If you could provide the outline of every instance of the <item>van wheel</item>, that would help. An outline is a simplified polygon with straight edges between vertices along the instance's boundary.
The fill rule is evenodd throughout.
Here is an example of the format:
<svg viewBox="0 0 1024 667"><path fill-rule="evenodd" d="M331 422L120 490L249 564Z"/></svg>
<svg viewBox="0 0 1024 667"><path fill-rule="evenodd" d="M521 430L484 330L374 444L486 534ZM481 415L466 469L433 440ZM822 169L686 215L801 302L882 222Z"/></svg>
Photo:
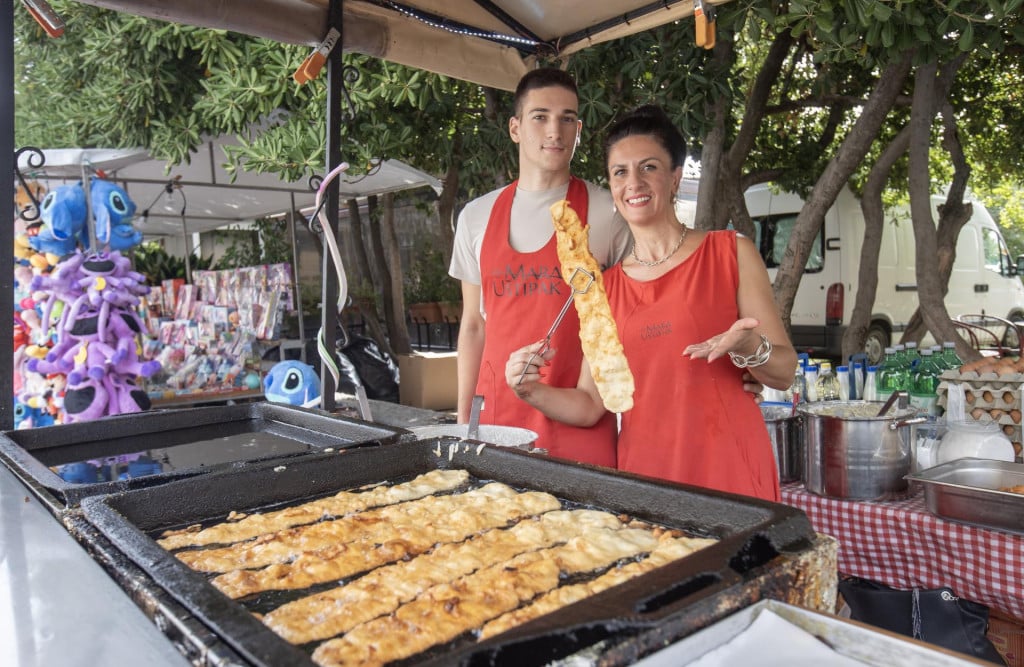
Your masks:
<svg viewBox="0 0 1024 667"><path fill-rule="evenodd" d="M869 328L866 335L864 346L864 351L870 365L878 365L881 361L884 355L884 349L890 345L890 335L888 329L884 326L874 322Z"/></svg>

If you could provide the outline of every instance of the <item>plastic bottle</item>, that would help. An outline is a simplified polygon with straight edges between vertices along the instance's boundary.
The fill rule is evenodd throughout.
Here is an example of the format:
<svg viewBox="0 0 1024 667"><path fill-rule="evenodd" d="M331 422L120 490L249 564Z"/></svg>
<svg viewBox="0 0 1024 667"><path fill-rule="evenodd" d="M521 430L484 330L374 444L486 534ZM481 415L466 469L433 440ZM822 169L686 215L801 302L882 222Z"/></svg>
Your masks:
<svg viewBox="0 0 1024 667"><path fill-rule="evenodd" d="M878 366L868 366L866 375L864 382L863 398L867 401L879 401L879 396L877 386L877 378Z"/></svg>
<svg viewBox="0 0 1024 667"><path fill-rule="evenodd" d="M836 367L836 375L839 385L839 399L845 401L850 400L851 396L851 386L856 386L851 384L851 380L849 367L845 365L841 365Z"/></svg>
<svg viewBox="0 0 1024 667"><path fill-rule="evenodd" d="M841 396L840 393L840 383L838 377L832 370L831 362L821 362L816 380L817 398L821 401L839 400Z"/></svg>
<svg viewBox="0 0 1024 667"><path fill-rule="evenodd" d="M945 341L942 345L942 364L945 369L950 370L959 370L963 363L962 359L958 355L956 351L956 343L952 341Z"/></svg>
<svg viewBox="0 0 1024 667"><path fill-rule="evenodd" d="M851 399L856 400L864 400L865 369L865 365L860 362L856 362L852 365L851 372L852 381L851 386Z"/></svg>
<svg viewBox="0 0 1024 667"><path fill-rule="evenodd" d="M818 372L818 366L813 364L808 364L805 370L805 374L807 395L807 402L817 402L818 400L817 384Z"/></svg>
<svg viewBox="0 0 1024 667"><path fill-rule="evenodd" d="M876 386L880 399L884 400L895 391L901 391L909 389L909 370L904 367L900 346L885 348L885 356L877 372Z"/></svg>
<svg viewBox="0 0 1024 667"><path fill-rule="evenodd" d="M795 371L793 381L787 390L784 399L792 404L807 403L807 386L803 366L798 362Z"/></svg>
<svg viewBox="0 0 1024 667"><path fill-rule="evenodd" d="M917 366L920 361L920 350L917 342L909 341L904 344L904 363L907 368L912 371Z"/></svg>
<svg viewBox="0 0 1024 667"><path fill-rule="evenodd" d="M918 410L918 415L936 417L938 413L937 394L942 369L935 360L930 349L925 349L920 351L921 359L912 376L909 391L910 404Z"/></svg>

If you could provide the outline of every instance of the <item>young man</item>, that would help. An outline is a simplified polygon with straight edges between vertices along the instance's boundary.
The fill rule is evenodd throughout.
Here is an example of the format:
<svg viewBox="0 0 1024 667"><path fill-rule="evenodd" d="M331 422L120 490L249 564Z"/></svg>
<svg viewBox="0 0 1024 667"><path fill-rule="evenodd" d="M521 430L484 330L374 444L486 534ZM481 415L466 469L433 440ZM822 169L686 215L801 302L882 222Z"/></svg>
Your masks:
<svg viewBox="0 0 1024 667"><path fill-rule="evenodd" d="M512 184L469 202L459 215L450 274L462 282L463 308L458 341L458 422L467 422L473 394L485 396L480 422L529 428L539 434L536 446L546 448L552 456L608 466L615 466L616 422L610 413L590 428L573 427L551 420L519 399L505 382L505 366L511 352L527 341L542 339L572 292L560 273L549 206L566 198L589 228L589 246L597 261L605 268L623 259L631 244L629 231L623 219L615 212L609 193L570 175L570 163L582 130L575 80L559 69L545 68L528 72L518 84L514 97L514 114L509 121L509 135L518 146L519 178ZM546 371L545 382L554 386L576 387L582 362L578 316L571 306L550 344L559 354Z"/></svg>

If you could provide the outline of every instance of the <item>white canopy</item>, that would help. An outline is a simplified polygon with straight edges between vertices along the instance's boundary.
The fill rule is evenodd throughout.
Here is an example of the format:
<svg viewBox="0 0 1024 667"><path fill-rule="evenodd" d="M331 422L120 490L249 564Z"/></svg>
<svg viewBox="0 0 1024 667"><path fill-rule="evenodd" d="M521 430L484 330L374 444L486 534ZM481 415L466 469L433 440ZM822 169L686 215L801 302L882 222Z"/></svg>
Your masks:
<svg viewBox="0 0 1024 667"><path fill-rule="evenodd" d="M692 0L342 0L343 49L510 91L538 56L565 56L592 45L639 32L692 15ZM179 23L230 30L288 43L317 45L327 34L329 0L82 0L87 4ZM708 5L727 1L713 0Z"/></svg>
<svg viewBox="0 0 1024 667"><path fill-rule="evenodd" d="M182 236L182 207L188 232L195 233L313 206L315 195L307 182L286 182L273 175L238 171L234 183L222 165L226 162L223 146L235 141L227 137L205 142L192 157L191 163L175 166L168 171L166 162L154 159L143 149L48 149L43 151L45 164L36 170L28 166L28 154L22 154L19 166L23 173L51 189L65 182L81 180L84 166L104 171L108 178L123 186L138 208L133 225L146 236ZM397 160L386 160L370 175L339 178L342 200L427 186L440 195L441 184L438 179ZM168 195L167 185L176 184Z"/></svg>

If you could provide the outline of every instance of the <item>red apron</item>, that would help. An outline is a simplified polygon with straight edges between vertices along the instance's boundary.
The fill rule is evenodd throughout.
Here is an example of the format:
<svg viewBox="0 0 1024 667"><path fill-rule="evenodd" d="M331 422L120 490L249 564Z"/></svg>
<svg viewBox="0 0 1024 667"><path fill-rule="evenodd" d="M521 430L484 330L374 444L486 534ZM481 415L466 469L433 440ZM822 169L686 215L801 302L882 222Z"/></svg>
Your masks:
<svg viewBox="0 0 1024 667"><path fill-rule="evenodd" d="M536 446L548 449L549 455L611 467L615 465L616 424L614 414L608 413L592 428L579 428L551 420L516 396L505 381L506 362L513 351L542 338L572 291L562 279L557 255L555 234L538 252L518 253L509 243L511 209L517 181L500 193L492 210L481 247L481 296L486 314L486 335L476 393L485 396L480 422L529 428L539 434ZM550 344L557 352L542 381L552 386L575 387L578 382L582 359L578 317L575 308L570 308ZM585 182L572 177L567 198L586 225L588 197Z"/></svg>

